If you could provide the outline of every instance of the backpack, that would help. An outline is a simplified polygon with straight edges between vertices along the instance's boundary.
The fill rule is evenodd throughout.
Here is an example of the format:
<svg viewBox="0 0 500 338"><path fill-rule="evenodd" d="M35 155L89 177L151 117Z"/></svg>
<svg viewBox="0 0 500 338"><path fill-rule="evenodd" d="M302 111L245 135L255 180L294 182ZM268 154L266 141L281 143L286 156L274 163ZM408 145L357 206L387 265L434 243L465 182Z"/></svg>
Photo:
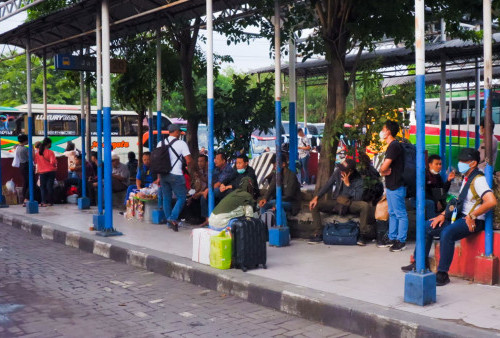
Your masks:
<svg viewBox="0 0 500 338"><path fill-rule="evenodd" d="M162 145L154 149L151 153L151 164L150 169L153 176L159 175L165 175L169 174L179 159L179 155L176 152L172 146L178 139L173 140L167 144L165 144L165 140L162 138ZM169 148L171 148L177 158L173 164L171 162Z"/></svg>
<svg viewBox="0 0 500 338"><path fill-rule="evenodd" d="M404 184L407 188L407 192L406 197L408 198L417 196L416 195L416 148L413 144L409 143L399 142L403 150L404 161L404 165L403 178Z"/></svg>

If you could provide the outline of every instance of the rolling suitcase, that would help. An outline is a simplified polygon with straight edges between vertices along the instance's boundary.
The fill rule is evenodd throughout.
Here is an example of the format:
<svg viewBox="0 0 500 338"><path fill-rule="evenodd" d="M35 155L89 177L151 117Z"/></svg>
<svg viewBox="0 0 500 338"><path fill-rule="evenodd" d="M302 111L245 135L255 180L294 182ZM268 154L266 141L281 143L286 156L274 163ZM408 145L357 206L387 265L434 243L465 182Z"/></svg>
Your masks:
<svg viewBox="0 0 500 338"><path fill-rule="evenodd" d="M247 217L239 217L231 220L230 224L233 240L233 267L242 269L245 273L248 269L257 268L260 264L264 268L266 268L267 255L266 248L267 226L264 225L260 219Z"/></svg>

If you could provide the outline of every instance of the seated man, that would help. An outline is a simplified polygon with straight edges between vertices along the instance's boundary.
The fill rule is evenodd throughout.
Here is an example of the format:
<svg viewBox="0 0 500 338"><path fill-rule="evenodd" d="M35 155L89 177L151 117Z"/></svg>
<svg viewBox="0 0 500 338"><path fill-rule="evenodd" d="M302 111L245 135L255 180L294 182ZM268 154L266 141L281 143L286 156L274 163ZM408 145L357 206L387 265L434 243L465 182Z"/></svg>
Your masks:
<svg viewBox="0 0 500 338"><path fill-rule="evenodd" d="M216 154L214 161L215 167L212 180L213 184L215 204L221 199L220 194L219 188L223 181L229 180L233 175L233 169L227 161L227 157L225 153L220 152ZM202 193L200 200L201 212L201 216L205 218L205 222L204 222L199 226L204 226L208 225L208 187Z"/></svg>
<svg viewBox="0 0 500 338"><path fill-rule="evenodd" d="M282 154L282 205L284 210L293 214L297 214L300 210L301 204L301 197L300 184L295 173L292 172L288 167L288 158L286 154ZM275 208L276 202L275 198L276 188L276 176L275 172L276 168L276 156L273 156L270 162L274 164L274 171L272 179L267 192L263 199L259 201L259 206L262 214L271 208ZM285 221L287 215L283 215ZM287 225L284 221L282 225Z"/></svg>
<svg viewBox="0 0 500 338"><path fill-rule="evenodd" d="M119 155L113 153L112 158L112 192L118 192L127 190L129 181L130 173L127 165L121 163Z"/></svg>
<svg viewBox="0 0 500 338"><path fill-rule="evenodd" d="M458 170L464 177L456 206L451 213L446 214L445 211L426 223L426 234L425 253L426 265L428 266L427 261L432 244L434 236L440 236L440 259L436 276L436 285L441 286L448 284L450 281L448 274L449 269L452 262L455 248L455 241L462 239L472 234L483 230L485 223L485 214L496 205L497 201L487 182L485 177L478 168L480 157L479 151L471 148L465 148L461 150L458 159ZM401 268L405 273L416 268L415 262L407 266Z"/></svg>
<svg viewBox="0 0 500 338"><path fill-rule="evenodd" d="M452 182L455 177L455 172L453 171L449 173L446 183L445 181L444 183L440 173L442 168L442 161L440 155L431 155L428 159L428 168L426 171L426 219L432 218L435 216L435 212L441 212L446 205L446 198ZM430 206L434 207L434 216L429 212Z"/></svg>
<svg viewBox="0 0 500 338"><path fill-rule="evenodd" d="M257 179L255 172L253 168L249 166L249 159L245 154L237 155L235 168L231 177L223 181L219 188L222 198L226 196L233 190L239 188L241 180L245 177L249 177L251 179L251 183L254 188L253 191L253 197L255 201L257 200L260 195Z"/></svg>
<svg viewBox="0 0 500 338"><path fill-rule="evenodd" d="M324 239L322 237L323 227L320 212L326 212L331 213L335 210L343 207L351 214L359 215L360 219L360 236L358 240L358 245L362 246L366 245L367 239L375 237L374 214L374 209L371 203L362 201L364 190L364 183L362 178L356 169L356 162L351 159L346 159L334 172L327 182L327 184L321 188L319 192L310 202L309 207L312 212L313 224L315 231L314 235L311 239L311 242L320 242ZM333 198L319 201L319 198L331 190L335 184L335 190L333 193Z"/></svg>
<svg viewBox="0 0 500 338"><path fill-rule="evenodd" d="M125 198L125 205L129 197L130 193L137 189L142 189L140 188L148 187L152 184L154 180L152 175L150 171L151 153L149 152L144 152L142 158L142 165L137 169L136 180L136 185L128 185L127 192Z"/></svg>
<svg viewBox="0 0 500 338"><path fill-rule="evenodd" d="M81 153L75 156L74 161L74 166L73 175L68 177L65 181L65 188L66 190L72 186L78 186L78 195L82 197L82 157ZM92 166L89 161L85 161L86 177L86 182L91 182L94 180L95 174ZM87 192L89 192L89 185L87 185Z"/></svg>

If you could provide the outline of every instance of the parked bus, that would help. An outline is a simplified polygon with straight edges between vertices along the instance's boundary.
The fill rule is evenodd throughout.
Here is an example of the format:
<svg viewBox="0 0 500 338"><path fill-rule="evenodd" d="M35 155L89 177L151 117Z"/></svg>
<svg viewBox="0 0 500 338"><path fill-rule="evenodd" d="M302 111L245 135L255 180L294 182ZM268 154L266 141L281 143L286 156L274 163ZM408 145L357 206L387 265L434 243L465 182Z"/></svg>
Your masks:
<svg viewBox="0 0 500 338"><path fill-rule="evenodd" d="M452 166L456 165L458 154L460 149L466 147L467 129L467 119L469 119L469 129L470 147L475 147L475 97L471 96L469 100L469 110L467 110L467 97L452 97L452 116L451 120L452 142ZM425 99L425 146L430 154L439 154L440 116L440 98ZM492 98L492 118L495 125L493 135L500 141L500 93L494 92ZM414 110L410 110L410 141L416 145L416 119ZM449 97L446 103L446 159L448 159L449 139L450 124L449 123ZM483 95L481 92L481 118L484 118L484 106ZM500 170L500 161L497 161L496 170Z"/></svg>
<svg viewBox="0 0 500 338"><path fill-rule="evenodd" d="M81 138L81 115L80 106L74 105L48 105L48 135L52 141L52 149L58 155L64 152L67 142L72 141L78 149L82 149ZM111 123L112 146L115 153L121 157L122 162L126 162L128 152L132 151L138 154L138 122L137 113L130 111L116 111L112 110ZM22 105L8 111L1 111L0 121L3 121L0 130L0 134L2 138L2 157L13 157L13 149L17 143L17 136L21 133L27 133L27 105ZM33 134L33 142L42 141L44 132L43 104L32 104L32 110L34 127ZM96 132L97 120L96 107L92 106L91 110L90 129L92 150L97 150L97 141ZM166 130L171 121L164 115L162 121L162 130ZM146 133L149 129L146 117L143 122L143 129ZM153 130L156 130L156 117L153 124Z"/></svg>

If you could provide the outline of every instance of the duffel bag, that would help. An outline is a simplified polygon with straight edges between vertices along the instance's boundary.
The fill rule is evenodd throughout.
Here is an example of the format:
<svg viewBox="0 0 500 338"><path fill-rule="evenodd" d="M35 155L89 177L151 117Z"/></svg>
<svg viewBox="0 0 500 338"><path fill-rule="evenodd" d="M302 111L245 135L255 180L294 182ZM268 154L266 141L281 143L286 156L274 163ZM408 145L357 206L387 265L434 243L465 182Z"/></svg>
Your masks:
<svg viewBox="0 0 500 338"><path fill-rule="evenodd" d="M359 223L351 220L344 223L337 223L337 222L326 224L323 231L323 240L325 244L330 245L356 245L359 234Z"/></svg>

